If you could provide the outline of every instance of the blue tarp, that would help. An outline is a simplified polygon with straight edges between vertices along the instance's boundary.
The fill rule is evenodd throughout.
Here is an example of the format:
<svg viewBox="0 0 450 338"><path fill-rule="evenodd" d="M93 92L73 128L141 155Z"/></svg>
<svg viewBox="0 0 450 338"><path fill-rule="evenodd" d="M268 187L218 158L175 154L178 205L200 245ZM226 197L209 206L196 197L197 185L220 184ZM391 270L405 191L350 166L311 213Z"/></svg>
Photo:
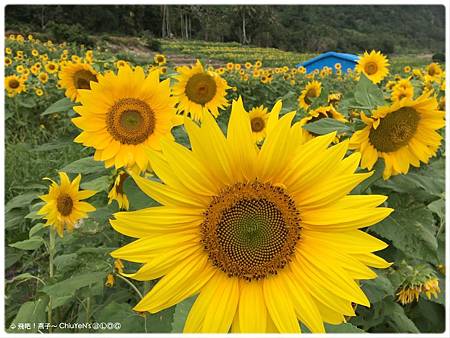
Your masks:
<svg viewBox="0 0 450 338"><path fill-rule="evenodd" d="M306 68L306 72L309 73L317 69L321 70L325 65L335 70L334 66L336 63L340 63L342 67L342 71L346 72L348 68L354 69L357 62L359 58L359 56L351 54L334 52L330 51L319 55L307 61L300 63L295 66L299 67L302 66Z"/></svg>

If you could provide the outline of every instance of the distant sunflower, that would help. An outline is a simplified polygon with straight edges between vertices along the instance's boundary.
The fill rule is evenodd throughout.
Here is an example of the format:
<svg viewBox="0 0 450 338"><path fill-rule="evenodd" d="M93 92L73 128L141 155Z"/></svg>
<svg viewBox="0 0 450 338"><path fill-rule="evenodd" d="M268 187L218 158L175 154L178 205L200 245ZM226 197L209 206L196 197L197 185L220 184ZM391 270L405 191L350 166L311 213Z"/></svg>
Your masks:
<svg viewBox="0 0 450 338"><path fill-rule="evenodd" d="M11 75L6 77L5 76L4 82L6 91L12 96L14 96L24 91L25 89L24 79L19 77L15 75Z"/></svg>
<svg viewBox="0 0 450 338"><path fill-rule="evenodd" d="M300 95L298 100L299 102L299 106L304 109L307 110L312 103L311 99L319 97L321 93L322 87L320 82L316 81L313 81L308 83L302 91Z"/></svg>
<svg viewBox="0 0 450 338"><path fill-rule="evenodd" d="M346 195L372 173L355 173L361 155L355 153L344 159L348 144L347 140L329 148L335 134L322 136L300 145L297 138L301 130L298 124L291 125L295 112L286 114L278 120L260 149L254 143L249 116L244 109L242 100L233 103L226 137L212 116L205 114L201 126L187 119L185 124L192 150L172 141L162 141L162 153L152 152L152 167L159 180L151 180L132 174L137 186L162 205L135 211L116 213L110 222L115 230L137 240L111 253L112 257L144 264L137 272L125 276L141 281L160 279L135 307L134 311L156 313L198 294L185 323L184 332L222 333L233 332L258 333L265 332L300 333L300 321L313 332L325 332L323 322L338 324L345 321L344 316L355 316L353 303L369 306L369 302L356 281L375 278L377 274L367 267L387 268L390 264L372 253L386 247L385 243L358 229L378 223L392 212L390 208L377 207L387 199L383 195Z"/></svg>
<svg viewBox="0 0 450 338"><path fill-rule="evenodd" d="M268 109L263 106L255 107L248 112L249 116L252 134L254 139L255 143L260 143L266 138L268 131L271 131L274 124L278 121L279 113L282 107L282 103L280 99L273 107L270 113L268 113Z"/></svg>
<svg viewBox="0 0 450 338"><path fill-rule="evenodd" d="M7 57L5 57L5 66L7 66L7 67L11 65L12 63L12 62L11 58Z"/></svg>
<svg viewBox="0 0 450 338"><path fill-rule="evenodd" d="M408 73L412 72L411 71L411 67L410 66L406 66L403 68L403 72Z"/></svg>
<svg viewBox="0 0 450 338"><path fill-rule="evenodd" d="M38 77L39 81L44 84L47 83L49 78L48 73L42 72L38 75Z"/></svg>
<svg viewBox="0 0 450 338"><path fill-rule="evenodd" d="M51 74L56 73L58 70L58 64L52 61L51 61L49 62L45 65L45 67L46 71Z"/></svg>
<svg viewBox="0 0 450 338"><path fill-rule="evenodd" d="M206 112L210 113L216 118L219 114L219 108L224 109L228 104L226 97L226 90L230 88L225 80L216 73L204 70L202 65L198 59L196 64L190 68L186 66L178 67L179 75L175 76L177 82L173 87L173 95L178 98L179 102L178 107L178 112L186 115L190 115L194 120L201 120Z"/></svg>
<svg viewBox="0 0 450 338"><path fill-rule="evenodd" d="M93 69L91 65L82 63L74 63L70 62L65 66L61 67L59 74L60 83L62 87L66 89L65 94L68 98L77 103L80 99L79 90L88 89L92 88L90 84L97 81L97 72Z"/></svg>
<svg viewBox="0 0 450 338"><path fill-rule="evenodd" d="M414 90L413 88L401 87L397 87L395 85L391 94L391 100L394 101L399 101L404 98L406 98L413 99L414 94Z"/></svg>
<svg viewBox="0 0 450 338"><path fill-rule="evenodd" d="M395 102L390 106L380 107L368 118L363 112L360 117L367 126L363 129L355 132L350 139L350 148L359 150L362 154L361 168L372 169L378 158L384 158L385 166L383 176L386 180L392 175L401 173L407 174L410 164L419 168L420 162L428 163L429 159L434 156L441 142L442 138L436 131L445 125L444 117L446 113L438 110L438 103L435 97L429 97L431 93L427 92L415 100L407 98Z"/></svg>
<svg viewBox="0 0 450 338"><path fill-rule="evenodd" d="M344 116L340 113L331 105L327 106L321 106L316 109L309 112L308 115L300 120L300 126L306 125L310 123L318 121L324 118L331 118L344 123L348 122ZM304 129L304 133L307 140L311 139L317 135ZM339 139L335 139L336 143Z"/></svg>
<svg viewBox="0 0 450 338"><path fill-rule="evenodd" d="M156 54L154 57L154 62L160 66L165 65L167 62L166 57L162 54Z"/></svg>
<svg viewBox="0 0 450 338"><path fill-rule="evenodd" d="M435 63L430 63L426 68L426 77L431 80L434 81L439 81L443 73L442 69L439 64Z"/></svg>
<svg viewBox="0 0 450 338"><path fill-rule="evenodd" d="M38 215L43 215L43 218L47 220L45 224L47 226L51 226L55 228L60 237L63 237L64 228L66 227L68 231L72 231L77 221L83 218L86 218L88 213L96 210L91 204L81 201L94 195L97 192L90 190L79 190L79 184L81 179L81 175L79 175L71 182L66 173L60 171L60 186L53 180L49 179L52 183L47 194L39 197L46 203L38 212Z"/></svg>
<svg viewBox="0 0 450 338"><path fill-rule="evenodd" d="M360 58L356 66L356 70L361 73L364 73L372 82L376 84L380 82L387 76L389 72L388 68L389 64L387 59L381 52L371 51L370 55L367 51Z"/></svg>
<svg viewBox="0 0 450 338"><path fill-rule="evenodd" d="M158 72L152 72L146 77L142 68L137 66L134 71L128 66L119 67L118 74L111 72L98 76L98 82L91 82L91 90L79 90L81 105L73 108L82 116L71 119L73 123L83 131L74 141L96 149L94 159L105 162L106 167L114 166L117 168L126 167L144 172L148 166L147 148L158 149L162 138L171 136L170 132L175 122L175 99L170 96L169 79L160 82Z"/></svg>

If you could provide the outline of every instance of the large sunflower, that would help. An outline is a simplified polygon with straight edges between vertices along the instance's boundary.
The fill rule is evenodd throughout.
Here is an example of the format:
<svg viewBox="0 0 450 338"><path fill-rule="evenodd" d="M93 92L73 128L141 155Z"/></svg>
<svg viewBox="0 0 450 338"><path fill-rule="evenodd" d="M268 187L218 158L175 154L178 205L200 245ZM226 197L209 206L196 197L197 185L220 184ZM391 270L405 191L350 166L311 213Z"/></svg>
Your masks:
<svg viewBox="0 0 450 338"><path fill-rule="evenodd" d="M384 268L390 265L372 252L385 248L387 244L358 229L377 223L391 213L391 208L376 208L387 199L383 195L346 195L372 173L355 173L361 155L355 153L344 159L349 142L343 142L329 148L335 133L316 138L304 144L298 142L301 131L299 124L291 125L295 112L289 113L280 118L260 149L254 144L249 117L240 100L233 104L226 138L212 116L205 114L201 127L188 119L185 124L193 150L168 140L162 143L162 153L151 152L151 165L160 180L149 180L132 173L134 180L145 193L162 205L137 211L116 213L111 223L115 231L139 239L111 253L113 257L144 264L137 272L126 276L139 280L160 279L150 292L135 306L134 310L156 313L198 293L185 324L184 331L217 333L234 332L300 332L299 320L314 332L324 332L323 322L342 323L345 316L355 315L352 303L369 306L369 301L359 287L356 280L376 278L376 274L367 266Z"/></svg>
<svg viewBox="0 0 450 338"><path fill-rule="evenodd" d="M6 77L5 77L4 81L6 92L7 90L8 95L13 96L22 92L25 91L25 80L21 77L19 77L15 75L11 75Z"/></svg>
<svg viewBox="0 0 450 338"><path fill-rule="evenodd" d="M381 52L377 51L371 51L370 55L367 51L359 58L356 68L356 70L361 73L364 73L372 82L376 84L380 82L387 76L389 72L388 68L389 64L387 59Z"/></svg>
<svg viewBox="0 0 450 338"><path fill-rule="evenodd" d="M79 175L71 182L66 173L60 171L60 186L54 180L48 179L52 182L48 194L40 196L40 198L47 203L38 211L38 215L43 215L47 221L45 225L48 226L53 226L57 231L60 237L63 237L64 228L66 227L68 231L72 231L76 222L81 219L87 217L87 213L96 210L91 204L80 200L84 200L92 196L97 192L90 190L85 190L79 191L79 184L81 179L81 175Z"/></svg>
<svg viewBox="0 0 450 338"><path fill-rule="evenodd" d="M75 102L79 102L80 97L79 90L86 89L91 89L91 82L97 82L97 73L90 64L82 63L74 63L70 62L65 66L61 67L59 74L60 82L61 86L66 89L65 94L68 98Z"/></svg>
<svg viewBox="0 0 450 338"><path fill-rule="evenodd" d="M152 72L146 77L142 68L137 66L134 71L127 65L119 68L118 73L109 72L98 76L98 83L91 82L92 90L80 90L80 105L73 109L82 116L71 119L75 125L84 131L74 141L96 149L94 159L104 161L107 168L115 165L116 168L126 167L143 171L148 167L148 158L145 153L146 148L160 149L160 141L163 137L170 136L170 132L175 122L176 111L174 107L176 100L170 96L169 79L160 82L158 72Z"/></svg>
<svg viewBox="0 0 450 338"><path fill-rule="evenodd" d="M178 81L173 87L173 93L179 99L178 111L186 115L190 115L194 120L201 120L205 112L209 112L216 118L219 114L218 108L223 109L229 104L226 98L226 90L230 88L225 80L216 73L209 71L205 71L199 60L197 60L196 64L190 68L186 66L182 66L177 69L180 74L174 77Z"/></svg>
<svg viewBox="0 0 450 338"><path fill-rule="evenodd" d="M300 107L306 110L307 110L312 103L311 99L319 97L321 93L322 87L320 82L316 81L310 81L305 87L302 91L300 95L298 100L299 104Z"/></svg>
<svg viewBox="0 0 450 338"><path fill-rule="evenodd" d="M410 164L418 168L421 162L426 163L436 152L443 138L435 131L445 126L444 111L439 111L437 99L430 96L431 92L427 92L415 100L406 97L399 101L395 101L391 106L380 107L368 118L363 112L360 116L367 126L353 134L350 140L350 148L359 150L362 154L361 168L372 169L378 158L384 158L385 166L383 176L385 180L392 176L400 173L407 174Z"/></svg>

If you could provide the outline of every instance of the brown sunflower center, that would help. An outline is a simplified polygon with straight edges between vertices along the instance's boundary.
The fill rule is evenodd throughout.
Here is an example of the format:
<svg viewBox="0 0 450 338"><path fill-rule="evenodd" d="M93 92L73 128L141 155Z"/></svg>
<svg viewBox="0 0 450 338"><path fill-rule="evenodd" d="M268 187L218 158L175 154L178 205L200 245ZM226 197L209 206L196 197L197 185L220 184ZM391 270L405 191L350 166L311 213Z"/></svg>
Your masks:
<svg viewBox="0 0 450 338"><path fill-rule="evenodd" d="M74 84L77 89L90 89L90 81L97 82L97 78L96 75L85 69L77 71L74 75Z"/></svg>
<svg viewBox="0 0 450 338"><path fill-rule="evenodd" d="M160 63L164 61L164 57L162 56L158 56L157 58L157 62Z"/></svg>
<svg viewBox="0 0 450 338"><path fill-rule="evenodd" d="M313 102L310 99L318 96L316 91L313 87L306 92L304 96L304 100L306 104L310 105Z"/></svg>
<svg viewBox="0 0 450 338"><path fill-rule="evenodd" d="M50 70L54 70L55 69L55 65L51 64L48 65L50 66L48 66Z"/></svg>
<svg viewBox="0 0 450 338"><path fill-rule="evenodd" d="M15 79L11 79L9 82L9 87L13 89L17 89L20 85L20 82L19 81Z"/></svg>
<svg viewBox="0 0 450 338"><path fill-rule="evenodd" d="M185 90L187 98L192 101L199 104L203 105L207 103L213 99L217 91L217 86L215 81L213 77L207 73L200 73L192 76L187 82Z"/></svg>
<svg viewBox="0 0 450 338"><path fill-rule="evenodd" d="M63 216L67 216L68 215L72 212L73 206L73 201L71 197L67 194L64 193L64 194L59 195L57 199L57 209Z"/></svg>
<svg viewBox="0 0 450 338"><path fill-rule="evenodd" d="M251 126L252 132L259 132L263 130L265 126L265 124L264 120L260 117L255 117L251 119Z"/></svg>
<svg viewBox="0 0 450 338"><path fill-rule="evenodd" d="M370 130L369 139L370 143L380 152L393 152L408 144L409 140L415 135L420 119L420 116L415 109L408 107L404 107L396 111L389 113L386 117L382 118L378 127Z"/></svg>
<svg viewBox="0 0 450 338"><path fill-rule="evenodd" d="M434 76L436 73L436 69L434 67L430 67L428 71L428 73L430 76Z"/></svg>
<svg viewBox="0 0 450 338"><path fill-rule="evenodd" d="M378 71L378 67L376 63L374 62L368 62L364 67L365 73L369 75L373 75L374 74Z"/></svg>
<svg viewBox="0 0 450 338"><path fill-rule="evenodd" d="M301 230L299 213L294 202L284 189L270 184L255 181L248 183L238 183L224 189L219 195L214 197L206 211L204 221L201 225L202 242L212 264L224 272L230 277L237 277L248 280L256 280L261 279L271 274L275 274L290 261L300 237Z"/></svg>
<svg viewBox="0 0 450 338"><path fill-rule="evenodd" d="M154 111L150 108L148 104L140 100L132 98L126 98L118 101L111 107L106 120L107 129L113 138L123 144L139 144L143 142L153 133L155 126L155 116Z"/></svg>

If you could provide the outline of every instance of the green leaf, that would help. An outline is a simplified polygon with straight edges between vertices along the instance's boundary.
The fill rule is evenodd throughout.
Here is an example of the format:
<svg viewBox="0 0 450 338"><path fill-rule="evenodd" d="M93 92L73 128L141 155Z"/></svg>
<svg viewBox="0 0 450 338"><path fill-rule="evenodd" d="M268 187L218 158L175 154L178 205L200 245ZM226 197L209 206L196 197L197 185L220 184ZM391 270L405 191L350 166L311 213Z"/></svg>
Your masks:
<svg viewBox="0 0 450 338"><path fill-rule="evenodd" d="M383 160L378 160L372 169L374 172L371 176L366 179L360 184L354 188L354 190L350 193L355 194L361 194L363 193L376 182L380 179L382 178L382 176L384 169L385 165Z"/></svg>
<svg viewBox="0 0 450 338"><path fill-rule="evenodd" d="M22 304L16 316L10 325L8 332L21 333L34 332L38 332L38 323L46 323L46 309L48 302L48 297L42 297L37 300L28 302ZM29 330L20 329L18 324L23 324L28 323L31 325Z"/></svg>
<svg viewBox="0 0 450 338"><path fill-rule="evenodd" d="M105 171L105 170L104 166L102 162L96 161L91 157L87 157L75 161L69 164L60 170L69 173L76 173L87 174L100 172Z"/></svg>
<svg viewBox="0 0 450 338"><path fill-rule="evenodd" d="M56 297L73 296L77 290L84 287L92 285L98 283L103 283L107 273L105 272L88 272L90 273L79 274L81 275L71 276L69 279L61 281L51 285L46 286L41 290L50 296Z"/></svg>
<svg viewBox="0 0 450 338"><path fill-rule="evenodd" d="M132 178L128 177L125 181L123 187L124 191L127 196L129 200L130 207L130 211L135 210L146 208L157 205L157 202L152 199L140 190Z"/></svg>
<svg viewBox="0 0 450 338"><path fill-rule="evenodd" d="M44 111L41 115L42 116L60 112L65 112L71 109L75 106L75 103L70 100L71 99L65 98L63 98L54 103Z"/></svg>
<svg viewBox="0 0 450 338"><path fill-rule="evenodd" d="M442 198L439 199L434 201L427 205L428 209L429 209L434 213L442 220L446 219L445 218L445 200Z"/></svg>
<svg viewBox="0 0 450 338"><path fill-rule="evenodd" d="M408 318L404 311L403 307L396 303L392 302L385 302L384 309L386 313L386 320L400 333L419 333L419 331L412 320Z"/></svg>
<svg viewBox="0 0 450 338"><path fill-rule="evenodd" d="M108 191L111 184L111 181L109 176L101 176L86 182L81 183L80 187L83 189L93 190L98 192L103 191Z"/></svg>
<svg viewBox="0 0 450 338"><path fill-rule="evenodd" d="M335 325L329 324L325 324L325 331L328 333L365 333L365 331L360 329L352 324L350 323L341 323L343 324Z"/></svg>
<svg viewBox="0 0 450 338"><path fill-rule="evenodd" d="M373 280L367 280L362 282L362 288L369 299L371 303L379 302L384 298L388 296L394 296L395 290L390 281L384 274L383 272L379 272L378 277Z"/></svg>
<svg viewBox="0 0 450 338"><path fill-rule="evenodd" d="M171 333L182 333L183 331L185 322L188 314L196 298L196 296L192 297L191 297L176 305L174 314L173 318L172 327Z"/></svg>
<svg viewBox="0 0 450 338"><path fill-rule="evenodd" d="M41 230L45 229L44 223L38 223L32 227L29 232L29 237L31 238L40 232L41 232Z"/></svg>
<svg viewBox="0 0 450 338"><path fill-rule="evenodd" d="M31 193L27 193L19 195L13 198L6 204L5 208L5 212L8 212L13 209L16 208L28 207L31 203L34 200L39 198L38 196L39 192L29 192Z"/></svg>
<svg viewBox="0 0 450 338"><path fill-rule="evenodd" d="M35 250L39 248L44 242L42 238L40 237L31 237L30 239L9 244L10 247L13 247L22 250Z"/></svg>
<svg viewBox="0 0 450 338"><path fill-rule="evenodd" d="M315 134L321 135L330 133L335 131L339 134L340 133L348 132L352 129L344 123L331 118L323 118L319 120L305 125L304 124L303 128Z"/></svg>
<svg viewBox="0 0 450 338"><path fill-rule="evenodd" d="M132 310L132 305L125 303L119 303L112 301L96 313L95 314L95 321L109 323L107 322L116 323L120 323L116 327L111 329L99 330L98 332L104 333L106 332L117 333L121 332L128 333L140 333L145 332L145 319L141 316Z"/></svg>
<svg viewBox="0 0 450 338"><path fill-rule="evenodd" d="M24 254L24 252L22 251L17 251L17 250L6 247L5 266L4 268L7 269L13 265L20 260L20 259Z"/></svg>
<svg viewBox="0 0 450 338"><path fill-rule="evenodd" d="M436 228L434 225L434 219L432 214L428 209L422 208L409 208L407 209L397 209L391 215L381 222L371 227L370 230L391 241L395 247L401 250L408 256L433 263L437 263L437 252L438 244L435 236Z"/></svg>
<svg viewBox="0 0 450 338"><path fill-rule="evenodd" d="M364 107L370 110L378 106L382 106L386 104L382 90L378 86L373 83L362 73L360 79L355 88L354 96L357 103Z"/></svg>

